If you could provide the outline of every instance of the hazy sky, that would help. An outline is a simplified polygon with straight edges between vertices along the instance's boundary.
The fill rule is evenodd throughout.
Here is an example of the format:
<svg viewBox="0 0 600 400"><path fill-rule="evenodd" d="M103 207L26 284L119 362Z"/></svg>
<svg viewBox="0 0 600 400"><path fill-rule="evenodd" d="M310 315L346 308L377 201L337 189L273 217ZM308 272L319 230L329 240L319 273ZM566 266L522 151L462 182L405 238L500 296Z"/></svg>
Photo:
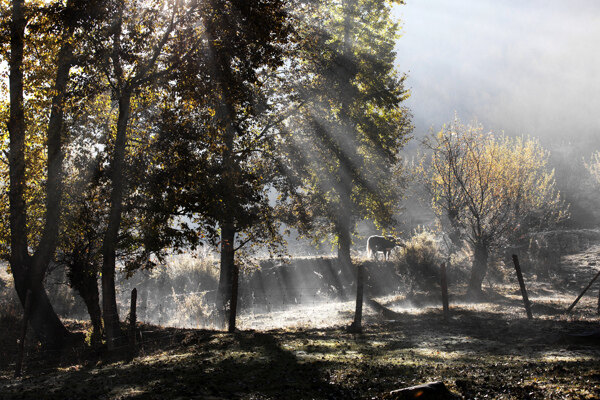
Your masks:
<svg viewBox="0 0 600 400"><path fill-rule="evenodd" d="M588 139L600 136L600 0L542 0L528 1L506 0L406 0L406 4L394 10L402 20L404 36L397 43L397 68L409 75L407 83L412 93L408 104L414 115L415 135L420 136L432 126L436 128L453 118L455 110L463 121L476 117L488 129L548 138Z"/></svg>

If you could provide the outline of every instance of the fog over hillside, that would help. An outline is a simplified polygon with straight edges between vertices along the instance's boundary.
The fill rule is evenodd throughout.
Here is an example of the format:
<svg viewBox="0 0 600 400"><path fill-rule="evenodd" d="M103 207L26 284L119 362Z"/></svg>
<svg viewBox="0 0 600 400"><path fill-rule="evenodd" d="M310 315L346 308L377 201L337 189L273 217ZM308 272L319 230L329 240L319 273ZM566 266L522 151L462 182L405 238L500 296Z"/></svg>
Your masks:
<svg viewBox="0 0 600 400"><path fill-rule="evenodd" d="M395 13L402 21L404 34L397 44L397 64L399 70L408 74L407 85L413 93L407 104L414 116L415 136L419 137L453 118L455 110L464 122L476 117L487 129L505 132L510 135L527 135L540 137L548 149L570 144L587 150L591 144L597 148L600 141L600 65L600 2L591 0L561 1L483 1L407 0L405 5L396 8Z"/></svg>

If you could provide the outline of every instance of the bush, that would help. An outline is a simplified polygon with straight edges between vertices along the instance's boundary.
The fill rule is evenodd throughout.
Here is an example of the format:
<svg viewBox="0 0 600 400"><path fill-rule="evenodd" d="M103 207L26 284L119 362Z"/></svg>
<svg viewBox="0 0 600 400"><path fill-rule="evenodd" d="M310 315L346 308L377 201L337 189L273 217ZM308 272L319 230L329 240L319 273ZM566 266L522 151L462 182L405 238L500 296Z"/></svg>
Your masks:
<svg viewBox="0 0 600 400"><path fill-rule="evenodd" d="M409 281L408 286L411 293L416 286L424 290L429 290L435 285L439 284L439 267L444 257L441 245L440 240L435 233L425 228L421 228L416 231L410 239L405 242L402 250L394 255L398 273L402 276L406 276Z"/></svg>
<svg viewBox="0 0 600 400"><path fill-rule="evenodd" d="M194 257L186 254L170 256L164 265L159 265L150 270L139 270L130 278L119 283L120 293L120 312L124 315L129 312L129 293L135 286L138 291L138 318L143 321L160 325L187 326L197 327L206 325L212 319L212 310L208 309L214 305L214 293L218 285L219 271L217 262L211 257Z"/></svg>
<svg viewBox="0 0 600 400"><path fill-rule="evenodd" d="M174 296L175 304L175 312L173 320L167 321L167 325L199 328L214 325L216 318L216 311L213 305L208 303L207 298L208 292L201 292L199 293L193 293L180 296Z"/></svg>
<svg viewBox="0 0 600 400"><path fill-rule="evenodd" d="M217 287L219 276L219 269L216 261L209 257L201 258L197 258L187 255L179 255L168 258L166 266L160 266L153 269L150 275L151 281L157 282L168 286L168 290L178 294L194 292L201 290L211 290Z"/></svg>

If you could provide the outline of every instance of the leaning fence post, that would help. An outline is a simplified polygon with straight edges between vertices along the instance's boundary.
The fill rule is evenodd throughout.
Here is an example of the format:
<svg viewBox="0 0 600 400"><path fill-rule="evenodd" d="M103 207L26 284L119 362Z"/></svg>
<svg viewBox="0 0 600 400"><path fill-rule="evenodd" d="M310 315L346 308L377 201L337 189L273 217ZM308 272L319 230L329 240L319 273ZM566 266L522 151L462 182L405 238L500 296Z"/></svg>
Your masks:
<svg viewBox="0 0 600 400"><path fill-rule="evenodd" d="M20 377L21 375L23 358L24 356L24 346L28 324L29 317L31 305L31 299L32 295L31 290L27 290L24 311L24 315L22 328L21 335L19 342L18 352L15 369L15 377Z"/></svg>
<svg viewBox="0 0 600 400"><path fill-rule="evenodd" d="M136 314L137 292L137 288L134 288L131 293L130 318L129 317L130 322L129 329L129 335L130 356L131 358L135 357L136 353L137 353L136 348L136 321L137 317Z"/></svg>
<svg viewBox="0 0 600 400"><path fill-rule="evenodd" d="M568 313L572 310L579 301L583 295L584 295L591 286L600 275L600 270L584 289L566 311ZM600 298L599 299L599 308L600 306ZM599 295L600 296L600 292Z"/></svg>
<svg viewBox="0 0 600 400"><path fill-rule="evenodd" d="M447 279L446 268L446 264L442 263L440 268L441 282L441 287L443 307L444 318L446 321L449 320L449 309L448 292Z"/></svg>
<svg viewBox="0 0 600 400"><path fill-rule="evenodd" d="M512 256L517 276L521 291L522 296L528 319L532 319L533 318L527 293L522 274L517 254L513 254Z"/></svg>

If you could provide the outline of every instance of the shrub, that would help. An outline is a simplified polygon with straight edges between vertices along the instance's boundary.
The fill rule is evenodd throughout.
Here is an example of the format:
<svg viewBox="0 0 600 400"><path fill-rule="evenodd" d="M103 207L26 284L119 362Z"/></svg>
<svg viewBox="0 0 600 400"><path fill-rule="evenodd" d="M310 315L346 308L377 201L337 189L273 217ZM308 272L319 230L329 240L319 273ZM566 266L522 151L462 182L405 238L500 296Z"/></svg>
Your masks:
<svg viewBox="0 0 600 400"><path fill-rule="evenodd" d="M150 275L152 281L158 282L163 281L163 285L170 286L174 293L179 294L190 292L195 292L203 289L207 290L215 288L218 282L219 270L215 260L209 257L197 258L187 255L179 255L168 258L166 267L160 266L153 269Z"/></svg>
<svg viewBox="0 0 600 400"><path fill-rule="evenodd" d="M440 264L444 258L441 245L440 240L434 232L425 228L421 228L416 230L412 237L405 242L402 250L394 255L396 262L398 273L407 277L411 292L414 288L415 284L422 289L426 290L430 290L432 286L438 284L439 280L439 268Z"/></svg>
<svg viewBox="0 0 600 400"><path fill-rule="evenodd" d="M186 254L169 256L164 265L158 265L150 270L139 270L130 278L122 281L119 286L121 292L120 301L120 312L124 315L129 312L129 293L135 286L138 291L138 319L146 322L155 323L160 325L189 326L195 327L211 318L212 314L208 309L211 304L211 295L217 289L219 276L218 263L210 256L196 257Z"/></svg>
<svg viewBox="0 0 600 400"><path fill-rule="evenodd" d="M207 298L208 292L202 292L198 293L194 293L178 296L174 296L175 304L175 312L173 320L169 321L168 325L191 327L206 327L214 324L216 320L216 311L214 307L207 302Z"/></svg>

